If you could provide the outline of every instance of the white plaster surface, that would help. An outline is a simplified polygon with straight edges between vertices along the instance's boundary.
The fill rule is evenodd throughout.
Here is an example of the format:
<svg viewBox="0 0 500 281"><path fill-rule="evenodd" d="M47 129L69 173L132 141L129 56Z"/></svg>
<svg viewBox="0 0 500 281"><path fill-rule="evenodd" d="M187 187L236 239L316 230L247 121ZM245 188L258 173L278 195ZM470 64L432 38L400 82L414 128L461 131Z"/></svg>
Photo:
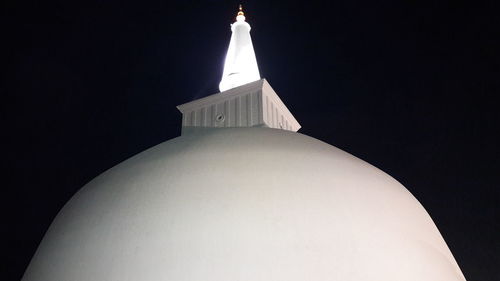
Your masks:
<svg viewBox="0 0 500 281"><path fill-rule="evenodd" d="M220 281L224 280L273 281L366 281L380 280L389 281L416 280L436 281L465 280L448 248L430 217L416 199L400 184L382 171L351 155L313 138L288 131L264 128L222 128L202 131L172 139L135 156L100 175L85 186L65 205L50 227L23 277L23 281L123 281L128 280L157 281Z"/></svg>
<svg viewBox="0 0 500 281"><path fill-rule="evenodd" d="M299 130L301 126L265 79L261 79L256 81L236 87L224 92L215 94L180 105L176 107L182 112L182 134L189 133L198 128L215 127L250 127L259 126L294 131Z"/></svg>

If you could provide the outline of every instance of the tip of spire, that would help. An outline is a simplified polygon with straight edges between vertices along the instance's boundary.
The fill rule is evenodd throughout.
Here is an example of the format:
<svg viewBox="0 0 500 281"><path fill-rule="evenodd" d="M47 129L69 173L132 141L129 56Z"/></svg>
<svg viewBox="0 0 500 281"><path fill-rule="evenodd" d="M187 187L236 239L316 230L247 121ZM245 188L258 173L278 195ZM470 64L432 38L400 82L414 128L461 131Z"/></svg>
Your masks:
<svg viewBox="0 0 500 281"><path fill-rule="evenodd" d="M245 18L243 10L241 3L239 6L239 10L237 14L236 20L239 21L245 21Z"/></svg>

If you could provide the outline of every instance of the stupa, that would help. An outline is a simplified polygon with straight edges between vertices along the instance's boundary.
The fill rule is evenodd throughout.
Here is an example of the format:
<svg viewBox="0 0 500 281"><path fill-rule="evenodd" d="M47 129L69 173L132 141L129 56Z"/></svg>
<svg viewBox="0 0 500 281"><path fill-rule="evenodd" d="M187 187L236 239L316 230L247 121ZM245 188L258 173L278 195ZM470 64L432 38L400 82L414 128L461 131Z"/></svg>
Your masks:
<svg viewBox="0 0 500 281"><path fill-rule="evenodd" d="M23 277L23 281L116 281L133 280L150 281L241 280L264 281L374 281L426 280L456 281L465 279L446 244L429 215L407 189L388 175L364 161L323 142L299 133L299 124L266 80L260 77L249 33L250 28L241 9L234 24L219 93L178 106L182 114L182 135L142 152L101 174L78 191L59 213L45 235Z"/></svg>

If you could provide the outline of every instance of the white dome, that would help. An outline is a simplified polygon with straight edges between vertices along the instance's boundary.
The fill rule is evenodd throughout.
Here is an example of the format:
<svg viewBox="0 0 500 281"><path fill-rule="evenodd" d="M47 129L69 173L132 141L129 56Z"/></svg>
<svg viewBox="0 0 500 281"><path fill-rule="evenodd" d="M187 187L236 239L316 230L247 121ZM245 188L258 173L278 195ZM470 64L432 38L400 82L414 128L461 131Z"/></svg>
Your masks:
<svg viewBox="0 0 500 281"><path fill-rule="evenodd" d="M122 281L127 280L156 281L234 281L238 280L261 281L338 281L465 280L453 257L430 217L415 198L400 184L391 177L365 162L323 142L297 133L265 128L231 128L207 130L179 137L163 143L135 156L102 174L84 187L65 205L49 229L23 277L23 281Z"/></svg>

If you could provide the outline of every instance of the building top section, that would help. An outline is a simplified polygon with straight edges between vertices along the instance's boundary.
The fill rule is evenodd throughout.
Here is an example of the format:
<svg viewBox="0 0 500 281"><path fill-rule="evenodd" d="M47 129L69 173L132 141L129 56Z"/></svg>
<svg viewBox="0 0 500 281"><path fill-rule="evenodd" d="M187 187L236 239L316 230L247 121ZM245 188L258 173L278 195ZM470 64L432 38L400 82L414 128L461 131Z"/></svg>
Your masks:
<svg viewBox="0 0 500 281"><path fill-rule="evenodd" d="M260 79L260 75L250 35L250 25L245 21L245 17L240 4L239 11L237 15L236 20L231 26L232 33L228 49L225 60L223 73L219 88L221 92L255 81Z"/></svg>
<svg viewBox="0 0 500 281"><path fill-rule="evenodd" d="M188 133L196 129L203 128L244 127L266 127L286 130L295 132L299 130L301 126L265 79L261 79L220 93L214 94L176 107L182 112L182 134Z"/></svg>

